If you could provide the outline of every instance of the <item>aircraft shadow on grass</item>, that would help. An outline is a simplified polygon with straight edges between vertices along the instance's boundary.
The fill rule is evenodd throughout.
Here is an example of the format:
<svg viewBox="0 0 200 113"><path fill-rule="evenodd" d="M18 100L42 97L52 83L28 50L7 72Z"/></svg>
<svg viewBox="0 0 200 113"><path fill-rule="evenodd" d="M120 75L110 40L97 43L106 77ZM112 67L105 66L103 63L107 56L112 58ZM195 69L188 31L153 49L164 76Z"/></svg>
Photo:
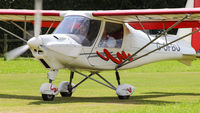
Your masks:
<svg viewBox="0 0 200 113"><path fill-rule="evenodd" d="M158 105L171 104L180 103L175 101L155 100L150 100L153 99L161 97L178 96L200 96L200 93L178 93L160 92L148 92L144 94L146 95L140 95L132 96L127 100L119 100L118 97L67 97L65 98L61 97L57 97L53 100L55 101L43 101L41 97L41 96L18 95L0 94L0 98L15 99L35 100L37 101L29 103L29 105L33 105L48 104L52 104L69 103L87 102L104 103L112 103L129 104L151 104Z"/></svg>

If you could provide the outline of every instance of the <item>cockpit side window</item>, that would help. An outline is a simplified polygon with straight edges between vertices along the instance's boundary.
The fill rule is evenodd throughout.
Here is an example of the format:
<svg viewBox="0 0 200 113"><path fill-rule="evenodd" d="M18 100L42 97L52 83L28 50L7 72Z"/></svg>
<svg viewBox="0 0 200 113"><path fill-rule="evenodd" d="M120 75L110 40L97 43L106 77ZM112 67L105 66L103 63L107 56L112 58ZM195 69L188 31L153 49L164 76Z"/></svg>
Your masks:
<svg viewBox="0 0 200 113"><path fill-rule="evenodd" d="M90 20L90 25L88 31L87 38L90 43L88 44L84 44L83 42L83 45L87 46L91 46L95 40L99 31L101 23L101 21L95 20Z"/></svg>
<svg viewBox="0 0 200 113"><path fill-rule="evenodd" d="M83 46L91 46L96 38L99 31L100 25L101 25L101 21L97 20L93 20L82 16L66 16L60 24L56 29L54 32L54 34L66 34L73 39L78 43L82 45Z"/></svg>
<svg viewBox="0 0 200 113"><path fill-rule="evenodd" d="M123 39L123 26L122 24L107 22L106 23L102 37L100 41L99 46L100 47L105 48L103 47L116 48L121 48L122 43Z"/></svg>

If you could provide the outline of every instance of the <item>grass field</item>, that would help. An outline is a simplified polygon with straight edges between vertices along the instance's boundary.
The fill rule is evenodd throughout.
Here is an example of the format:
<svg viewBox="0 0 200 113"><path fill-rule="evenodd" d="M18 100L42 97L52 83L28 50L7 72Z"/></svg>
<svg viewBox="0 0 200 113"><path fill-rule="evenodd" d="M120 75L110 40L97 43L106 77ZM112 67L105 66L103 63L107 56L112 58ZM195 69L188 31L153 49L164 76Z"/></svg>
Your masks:
<svg viewBox="0 0 200 113"><path fill-rule="evenodd" d="M128 70L120 71L121 78L121 82L133 85L136 87L136 90L129 100L118 100L118 99L114 91L101 85L89 80L82 84L76 90L76 91L71 98L63 98L58 94L54 100L55 101L48 102L44 102L39 91L40 85L48 81L46 77L47 70L44 69L38 62L31 59L19 59L7 62L3 61L3 59L0 59L0 112L3 113L17 112L24 113L30 112L43 113L64 113L68 112L73 113L78 113L82 112L89 113L93 112L102 113L134 113L132 112L139 113L196 113L200 112L200 60L194 61L192 66L188 67L176 61L168 61L156 63L151 64L134 69ZM53 83L58 86L61 81L68 81L69 77L69 71L61 70L58 75L56 81ZM103 72L102 75L114 84L117 85L116 79L114 73L115 72ZM74 83L76 83L84 77L75 74Z"/></svg>

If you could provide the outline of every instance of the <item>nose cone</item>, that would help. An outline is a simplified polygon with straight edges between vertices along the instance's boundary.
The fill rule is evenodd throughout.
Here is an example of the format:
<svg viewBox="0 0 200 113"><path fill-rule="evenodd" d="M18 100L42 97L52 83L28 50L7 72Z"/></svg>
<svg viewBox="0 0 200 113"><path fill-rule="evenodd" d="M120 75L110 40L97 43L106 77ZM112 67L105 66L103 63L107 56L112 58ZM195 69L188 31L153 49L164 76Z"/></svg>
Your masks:
<svg viewBox="0 0 200 113"><path fill-rule="evenodd" d="M31 48L39 48L39 47L42 43L42 39L39 37L35 38L37 37L32 37L34 38L29 39L27 43L30 47Z"/></svg>

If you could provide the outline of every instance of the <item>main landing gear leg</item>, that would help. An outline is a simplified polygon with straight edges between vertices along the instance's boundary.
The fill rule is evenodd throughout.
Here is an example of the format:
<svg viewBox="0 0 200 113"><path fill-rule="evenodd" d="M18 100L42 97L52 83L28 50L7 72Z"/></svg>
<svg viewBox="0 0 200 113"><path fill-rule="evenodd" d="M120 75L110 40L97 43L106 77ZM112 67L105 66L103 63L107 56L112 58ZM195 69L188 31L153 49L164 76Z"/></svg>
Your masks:
<svg viewBox="0 0 200 113"><path fill-rule="evenodd" d="M116 78L119 86L120 84L120 78L119 73L116 69L115 75L116 73Z"/></svg>
<svg viewBox="0 0 200 113"><path fill-rule="evenodd" d="M115 75L116 73L116 77L118 84L118 88L117 86L116 92L118 96L119 99L128 99L133 92L135 91L135 87L128 84L121 84L120 82L120 78L118 70L116 70Z"/></svg>
<svg viewBox="0 0 200 113"><path fill-rule="evenodd" d="M41 88L40 86L40 91L42 95L43 100L46 101L52 101L54 99L55 95L57 95L59 93L58 88L54 85L52 83L53 79L54 81L58 72L58 70L50 70L47 75L48 80L49 78L49 83L46 83L42 84Z"/></svg>
<svg viewBox="0 0 200 113"><path fill-rule="evenodd" d="M61 82L61 84L59 86L59 91L62 97L71 97L73 92L75 91L75 88L72 87L76 86L72 83L72 81L74 77L74 73L72 70L70 73L70 81L69 82L65 81Z"/></svg>
<svg viewBox="0 0 200 113"><path fill-rule="evenodd" d="M104 78L99 73L92 73L89 75L88 76L77 71L74 71L80 75L84 76L85 78L73 87L74 88L81 84L82 82L89 78L90 79L109 88L115 90L120 100L121 99L128 99L133 92L135 91L135 87L127 84L121 84L120 82L120 78L119 73L116 69L116 78L118 83L118 87L117 88L109 82ZM95 74L101 78L101 79L107 83L107 84L101 82L91 77L93 74Z"/></svg>

